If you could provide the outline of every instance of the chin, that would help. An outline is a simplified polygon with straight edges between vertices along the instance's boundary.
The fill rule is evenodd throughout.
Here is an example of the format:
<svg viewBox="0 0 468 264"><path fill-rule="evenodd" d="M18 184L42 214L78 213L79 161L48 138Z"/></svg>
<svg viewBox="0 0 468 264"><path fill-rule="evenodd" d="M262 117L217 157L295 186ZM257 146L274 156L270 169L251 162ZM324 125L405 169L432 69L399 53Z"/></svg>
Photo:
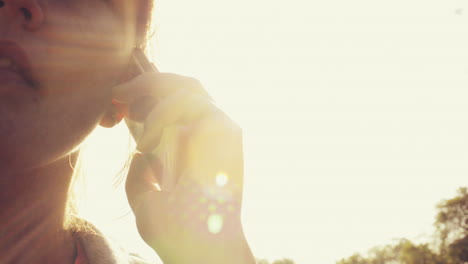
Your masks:
<svg viewBox="0 0 468 264"><path fill-rule="evenodd" d="M34 170L34 169L45 168L51 166L55 166L54 163L59 164L66 164L68 167L70 154L78 152L82 138L58 138L52 133L46 137L42 137L39 135L32 135L27 133L23 134L19 132L10 137L3 135L0 139L0 175L2 172L19 173ZM56 162L61 160L65 163Z"/></svg>

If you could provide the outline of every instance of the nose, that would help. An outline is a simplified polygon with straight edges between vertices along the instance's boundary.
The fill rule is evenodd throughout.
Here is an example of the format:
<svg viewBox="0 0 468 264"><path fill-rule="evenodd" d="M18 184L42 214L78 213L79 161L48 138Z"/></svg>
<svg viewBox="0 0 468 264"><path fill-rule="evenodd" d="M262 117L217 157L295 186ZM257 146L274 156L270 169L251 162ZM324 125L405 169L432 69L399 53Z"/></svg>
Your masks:
<svg viewBox="0 0 468 264"><path fill-rule="evenodd" d="M30 31L34 31L38 30L41 26L44 20L44 14L40 5L37 0L0 0L0 8L6 10L4 11L12 17L12 18L16 18L21 19L24 29Z"/></svg>

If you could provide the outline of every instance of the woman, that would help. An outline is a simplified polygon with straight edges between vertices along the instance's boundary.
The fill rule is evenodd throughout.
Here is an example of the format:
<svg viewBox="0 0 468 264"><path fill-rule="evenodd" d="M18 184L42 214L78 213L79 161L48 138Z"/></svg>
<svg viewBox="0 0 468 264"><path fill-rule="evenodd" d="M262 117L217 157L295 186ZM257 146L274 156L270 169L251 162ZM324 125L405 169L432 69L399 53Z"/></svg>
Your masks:
<svg viewBox="0 0 468 264"><path fill-rule="evenodd" d="M110 128L123 119L144 122L144 133L137 143L139 152L132 159L126 184L127 196L136 218L140 235L158 254L165 263L255 263L243 234L240 216L242 181L242 151L240 130L210 100L197 81L173 74L147 73L128 79L129 63L135 48L144 48L152 5L151 0L0 0L0 259L0 263L140 263L130 257L124 262L114 257L116 253L110 248L104 251L96 238L100 232L87 224L77 225L80 221L71 217L69 209L69 189L80 144L98 124ZM177 130L177 166L169 175L164 160L153 152L161 141L165 126ZM208 215L197 220L188 213L200 199L206 202L222 201L229 204L225 211L210 207L217 224L215 229L207 228ZM158 190L154 183L169 176L177 180L173 188Z"/></svg>

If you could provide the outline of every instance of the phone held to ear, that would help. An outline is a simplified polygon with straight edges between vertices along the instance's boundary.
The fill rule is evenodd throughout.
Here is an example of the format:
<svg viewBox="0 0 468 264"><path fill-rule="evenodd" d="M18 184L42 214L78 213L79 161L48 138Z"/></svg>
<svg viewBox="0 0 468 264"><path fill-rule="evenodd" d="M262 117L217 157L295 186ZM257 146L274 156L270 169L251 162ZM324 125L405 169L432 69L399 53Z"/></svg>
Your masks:
<svg viewBox="0 0 468 264"><path fill-rule="evenodd" d="M141 49L134 49L131 58L129 66L125 76L124 75L124 80L129 80L134 78L143 73L148 72L159 72L152 62L151 63ZM143 134L144 126L144 123L134 121L127 118L125 118L125 122L126 122L130 132L135 141L137 143Z"/></svg>
<svg viewBox="0 0 468 264"><path fill-rule="evenodd" d="M155 175L160 181L158 184L159 189L163 191L169 191L173 189L177 181L176 168L176 157L178 146L178 131L177 126L167 126L162 134L159 145L150 153L146 153L152 158L158 158L163 166L162 175ZM149 60L141 49L135 49L133 52L128 73L128 77L132 78L146 72L159 72L154 64L149 61ZM124 118L130 132L137 144L143 134L145 126L144 123Z"/></svg>

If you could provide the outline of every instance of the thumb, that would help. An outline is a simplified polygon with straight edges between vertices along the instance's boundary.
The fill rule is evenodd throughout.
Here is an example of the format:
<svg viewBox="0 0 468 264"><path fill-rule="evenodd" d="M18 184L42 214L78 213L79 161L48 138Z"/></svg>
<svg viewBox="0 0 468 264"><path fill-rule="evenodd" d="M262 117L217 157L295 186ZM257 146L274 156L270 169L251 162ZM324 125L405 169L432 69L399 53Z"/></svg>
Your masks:
<svg viewBox="0 0 468 264"><path fill-rule="evenodd" d="M146 199L144 199L147 195L148 192L160 192L159 183L159 179L162 172L162 166L158 159L149 155L144 155L141 153L136 153L133 157L130 166L126 181L125 188L127 196L128 201L133 211L136 212L137 208L141 206L141 203Z"/></svg>

